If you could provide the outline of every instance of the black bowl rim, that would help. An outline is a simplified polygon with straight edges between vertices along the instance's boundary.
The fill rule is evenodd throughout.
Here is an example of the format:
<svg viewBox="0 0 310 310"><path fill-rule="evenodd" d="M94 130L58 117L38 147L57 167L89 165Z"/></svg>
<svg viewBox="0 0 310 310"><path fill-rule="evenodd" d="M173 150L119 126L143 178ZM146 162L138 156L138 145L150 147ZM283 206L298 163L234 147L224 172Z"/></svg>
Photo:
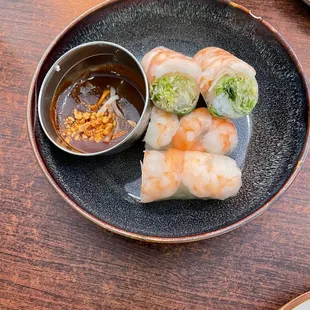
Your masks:
<svg viewBox="0 0 310 310"><path fill-rule="evenodd" d="M37 83L38 77L44 63L54 47L63 36L71 29L82 20L97 10L101 9L109 4L123 1L121 0L107 0L88 10L75 19L66 27L59 34L48 47L42 57L37 67L32 80L28 96L27 107L27 126L30 142L37 161L45 176L56 191L67 203L83 216L99 226L117 234L134 239L151 242L166 243L181 243L197 241L218 236L233 230L249 222L261 214L277 201L281 195L285 192L295 179L305 160L309 149L310 141L310 90L306 75L295 53L292 48L277 30L266 21L261 18L256 16L248 9L230 0L216 0L232 7L243 11L261 22L265 27L269 29L286 50L295 64L301 77L306 90L308 107L307 130L305 141L296 165L288 178L281 188L264 204L254 212L237 222L220 229L213 231L189 236L173 237L166 237L152 236L134 233L117 227L107 223L97 218L84 210L69 197L60 187L51 175L43 160L39 151L34 132L33 111L35 104L33 104L34 96L37 91Z"/></svg>

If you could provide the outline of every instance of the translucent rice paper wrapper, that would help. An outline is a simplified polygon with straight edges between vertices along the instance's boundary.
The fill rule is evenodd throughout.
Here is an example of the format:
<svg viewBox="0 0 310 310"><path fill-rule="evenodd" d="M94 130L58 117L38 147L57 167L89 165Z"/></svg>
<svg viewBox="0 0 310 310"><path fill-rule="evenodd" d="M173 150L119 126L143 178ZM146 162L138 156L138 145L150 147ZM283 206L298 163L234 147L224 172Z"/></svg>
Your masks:
<svg viewBox="0 0 310 310"><path fill-rule="evenodd" d="M159 108L167 112L170 112L179 115L184 115L190 113L196 106L199 96L199 88L196 81L201 74L201 68L193 59L182 54L168 49L164 47L158 47L145 54L142 60L142 66L146 74L150 87L150 93L153 103Z"/></svg>
<svg viewBox="0 0 310 310"><path fill-rule="evenodd" d="M159 200L178 199L218 199L223 200L229 197L235 196L238 192L242 184L241 177L241 172L234 160L226 156L210 154L196 151L182 151L174 149L170 149L166 151L145 151L143 163L141 164L142 174L142 178L140 202L146 203Z"/></svg>
<svg viewBox="0 0 310 310"><path fill-rule="evenodd" d="M211 112L215 115L220 117L235 118L242 117L250 113L255 106L258 100L258 85L255 77L256 73L255 69L245 62L226 51L216 47L209 47L200 51L194 56L194 60L202 68L202 73L198 81L201 92Z"/></svg>
<svg viewBox="0 0 310 310"><path fill-rule="evenodd" d="M144 140L146 144L146 149L151 150L166 150L173 147L182 150L202 151L204 152L223 155L231 153L237 145L238 141L238 134L235 125L229 120L212 116L207 108L199 108L193 111L189 114L182 117L178 117L173 114L165 112L153 106L151 114L151 118Z"/></svg>
<svg viewBox="0 0 310 310"><path fill-rule="evenodd" d="M171 148L171 144L173 136L175 135L179 127L179 117L171 113L166 112L154 106L151 112L151 117L144 140L146 144L145 145L146 150L166 150Z"/></svg>

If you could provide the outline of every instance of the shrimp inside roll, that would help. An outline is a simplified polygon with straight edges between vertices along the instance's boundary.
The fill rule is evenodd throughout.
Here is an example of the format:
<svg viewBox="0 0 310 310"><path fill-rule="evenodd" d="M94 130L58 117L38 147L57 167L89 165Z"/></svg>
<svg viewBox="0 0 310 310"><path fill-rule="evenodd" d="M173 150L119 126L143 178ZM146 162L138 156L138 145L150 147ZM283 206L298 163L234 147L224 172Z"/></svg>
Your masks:
<svg viewBox="0 0 310 310"><path fill-rule="evenodd" d="M142 60L142 65L147 77L150 87L150 95L154 105L163 110L178 115L184 115L190 113L196 106L199 96L199 88L197 84L197 80L201 74L201 68L193 59L182 54L168 49L164 47L157 47L146 54Z"/></svg>
<svg viewBox="0 0 310 310"><path fill-rule="evenodd" d="M258 85L255 77L256 71L250 65L226 51L215 47L209 47L199 51L193 58L203 71L198 81L199 87L209 109L212 114L219 117L232 118L242 117L248 115L254 108L258 100Z"/></svg>

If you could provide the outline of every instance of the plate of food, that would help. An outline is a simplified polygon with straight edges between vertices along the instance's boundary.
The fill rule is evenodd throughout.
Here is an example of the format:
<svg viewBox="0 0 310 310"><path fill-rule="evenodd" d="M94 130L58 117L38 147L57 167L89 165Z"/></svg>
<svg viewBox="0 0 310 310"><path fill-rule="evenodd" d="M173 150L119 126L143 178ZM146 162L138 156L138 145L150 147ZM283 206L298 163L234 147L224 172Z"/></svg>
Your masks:
<svg viewBox="0 0 310 310"><path fill-rule="evenodd" d="M67 26L51 44L43 56L35 73L29 93L27 112L28 133L36 158L46 177L61 197L83 216L104 228L127 237L154 242L189 242L213 237L230 231L248 222L266 210L290 185L299 171L307 153L309 140L309 90L304 72L294 52L282 37L272 26L243 7L229 1L198 0L162 1L123 0L119 1L106 1L88 11Z"/></svg>

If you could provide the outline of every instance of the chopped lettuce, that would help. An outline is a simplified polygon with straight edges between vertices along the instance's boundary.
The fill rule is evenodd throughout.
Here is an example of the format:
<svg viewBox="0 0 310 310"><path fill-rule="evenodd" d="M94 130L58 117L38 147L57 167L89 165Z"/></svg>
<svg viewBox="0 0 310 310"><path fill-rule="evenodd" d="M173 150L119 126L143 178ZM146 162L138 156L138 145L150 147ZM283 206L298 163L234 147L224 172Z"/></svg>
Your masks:
<svg viewBox="0 0 310 310"><path fill-rule="evenodd" d="M159 108L165 111L175 114L180 115L184 115L190 113L196 106L199 96L199 92L197 89L196 81L192 78L177 74L167 75L155 80L151 85L150 92L153 103Z"/></svg>
<svg viewBox="0 0 310 310"><path fill-rule="evenodd" d="M217 116L232 117L232 118L245 116L251 112L255 106L258 100L258 90L257 83L252 79L244 77L240 77L236 76L232 77L226 75L219 80L216 86L215 92L217 97L223 99L219 100L215 100L214 104L211 104L211 108L210 111ZM225 111L224 105L226 105L225 101L228 99L231 104L232 111Z"/></svg>

